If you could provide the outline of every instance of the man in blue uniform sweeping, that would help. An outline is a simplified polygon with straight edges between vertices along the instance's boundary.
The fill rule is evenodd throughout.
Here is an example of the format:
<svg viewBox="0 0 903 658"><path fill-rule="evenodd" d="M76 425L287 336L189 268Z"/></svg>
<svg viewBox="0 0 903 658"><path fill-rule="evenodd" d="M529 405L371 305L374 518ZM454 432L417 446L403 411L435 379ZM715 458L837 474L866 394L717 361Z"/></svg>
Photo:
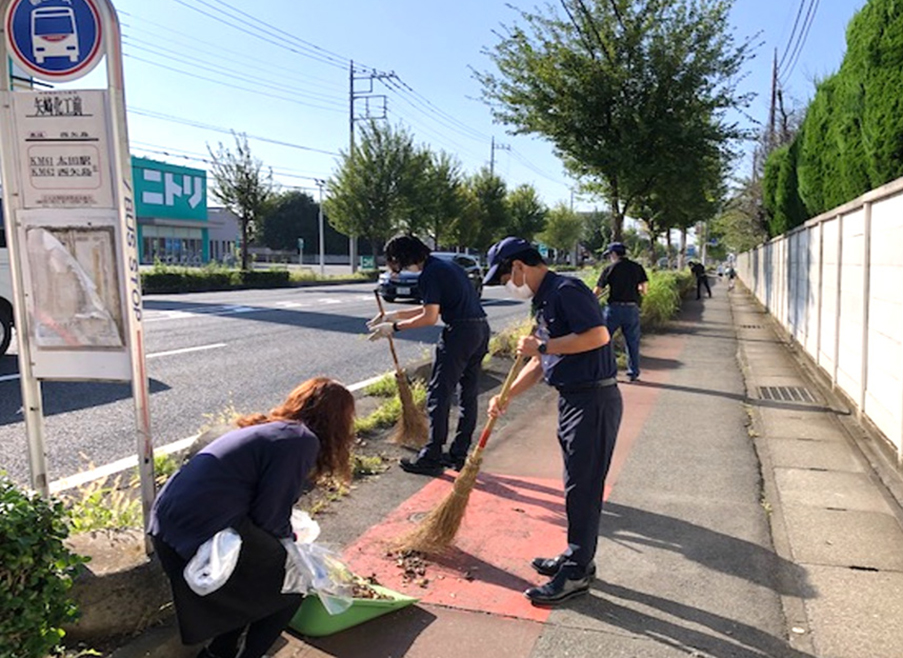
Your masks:
<svg viewBox="0 0 903 658"><path fill-rule="evenodd" d="M400 463L402 469L411 473L433 476L441 475L446 466L460 471L465 463L477 422L479 383L482 360L488 350L489 326L475 289L461 267L432 256L429 248L415 236L401 235L393 238L386 244L385 251L388 267L394 271L406 270L420 272L418 284L421 292L422 305L412 309L381 314L368 323L372 338L385 337L401 331L434 325L441 318L445 325L436 347L435 357L427 390L427 408L430 425L429 440L415 459L403 458ZM442 452L449 432L449 412L456 389L460 389L459 400L460 411L455 435L447 453Z"/></svg>
<svg viewBox="0 0 903 658"><path fill-rule="evenodd" d="M567 521L567 547L556 557L536 557L531 564L539 574L552 578L546 584L528 589L524 594L536 606L552 606L587 592L595 574L595 560L605 478L608 472L622 415L622 399L616 381L617 368L602 311L592 291L579 279L558 275L550 270L536 249L527 240L509 236L490 248L484 285L504 285L514 296L531 300L538 330L519 340L518 353L531 358L512 385L509 399L522 393L543 379L559 391L557 436L564 463L564 484ZM495 416L506 412L497 395L490 401L489 414Z"/></svg>

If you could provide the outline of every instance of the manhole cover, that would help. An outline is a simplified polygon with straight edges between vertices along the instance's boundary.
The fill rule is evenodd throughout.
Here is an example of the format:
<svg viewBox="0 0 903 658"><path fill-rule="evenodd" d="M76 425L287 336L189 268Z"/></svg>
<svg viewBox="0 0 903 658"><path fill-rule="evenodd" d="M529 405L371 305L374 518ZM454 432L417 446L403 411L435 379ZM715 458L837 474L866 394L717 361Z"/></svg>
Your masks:
<svg viewBox="0 0 903 658"><path fill-rule="evenodd" d="M765 386L759 388L759 399L766 400L784 402L798 402L815 403L815 400L811 393L804 387L784 386Z"/></svg>

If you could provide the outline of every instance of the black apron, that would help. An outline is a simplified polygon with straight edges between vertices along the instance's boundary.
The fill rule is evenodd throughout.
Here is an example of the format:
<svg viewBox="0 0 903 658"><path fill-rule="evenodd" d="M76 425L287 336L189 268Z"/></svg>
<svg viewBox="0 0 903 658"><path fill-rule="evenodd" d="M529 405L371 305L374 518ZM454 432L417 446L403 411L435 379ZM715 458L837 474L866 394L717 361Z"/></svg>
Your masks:
<svg viewBox="0 0 903 658"><path fill-rule="evenodd" d="M278 539L245 520L237 530L242 540L240 554L235 568L228 581L217 591L202 597L194 593L185 582L183 574L187 561L160 539L152 537L155 549L163 568L170 580L181 637L184 644L196 644L224 633L238 629L292 605L299 606L303 599L303 594L281 594L285 571L286 551Z"/></svg>

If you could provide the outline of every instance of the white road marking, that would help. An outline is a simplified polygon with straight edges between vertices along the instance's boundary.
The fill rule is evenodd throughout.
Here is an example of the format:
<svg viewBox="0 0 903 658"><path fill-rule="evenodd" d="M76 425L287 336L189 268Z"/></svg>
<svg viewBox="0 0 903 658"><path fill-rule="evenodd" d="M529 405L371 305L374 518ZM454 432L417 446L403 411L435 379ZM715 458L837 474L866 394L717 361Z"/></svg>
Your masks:
<svg viewBox="0 0 903 658"><path fill-rule="evenodd" d="M228 344L222 343L218 343L216 344L212 344L194 347L180 349L150 354L145 355L147 359L183 354L194 352L210 350L224 347Z"/></svg>
<svg viewBox="0 0 903 658"><path fill-rule="evenodd" d="M120 460L66 477L60 479L50 483L49 488L52 494L79 487L91 482L111 476L131 468L138 467L138 456L131 456ZM179 452L190 447L200 434L197 434L165 445L154 448L154 455L167 455ZM354 392L362 389L382 379L385 375L381 375L346 386L350 392ZM223 346L219 344L212 346L203 346L207 348ZM159 353L155 356L160 356L169 353Z"/></svg>

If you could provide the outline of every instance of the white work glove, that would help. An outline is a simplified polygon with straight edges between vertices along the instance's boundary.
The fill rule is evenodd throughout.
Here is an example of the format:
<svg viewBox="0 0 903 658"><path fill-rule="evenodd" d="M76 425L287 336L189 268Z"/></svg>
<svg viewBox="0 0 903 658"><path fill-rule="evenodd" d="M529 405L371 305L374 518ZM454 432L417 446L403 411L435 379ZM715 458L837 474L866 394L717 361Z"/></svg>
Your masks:
<svg viewBox="0 0 903 658"><path fill-rule="evenodd" d="M394 333L393 322L384 322L375 324L370 327L372 333L369 336L369 340L373 341L389 337Z"/></svg>
<svg viewBox="0 0 903 658"><path fill-rule="evenodd" d="M376 325L387 322L390 323L397 321L399 318L397 310L387 313L380 313L373 317L367 324L368 329L372 330Z"/></svg>

